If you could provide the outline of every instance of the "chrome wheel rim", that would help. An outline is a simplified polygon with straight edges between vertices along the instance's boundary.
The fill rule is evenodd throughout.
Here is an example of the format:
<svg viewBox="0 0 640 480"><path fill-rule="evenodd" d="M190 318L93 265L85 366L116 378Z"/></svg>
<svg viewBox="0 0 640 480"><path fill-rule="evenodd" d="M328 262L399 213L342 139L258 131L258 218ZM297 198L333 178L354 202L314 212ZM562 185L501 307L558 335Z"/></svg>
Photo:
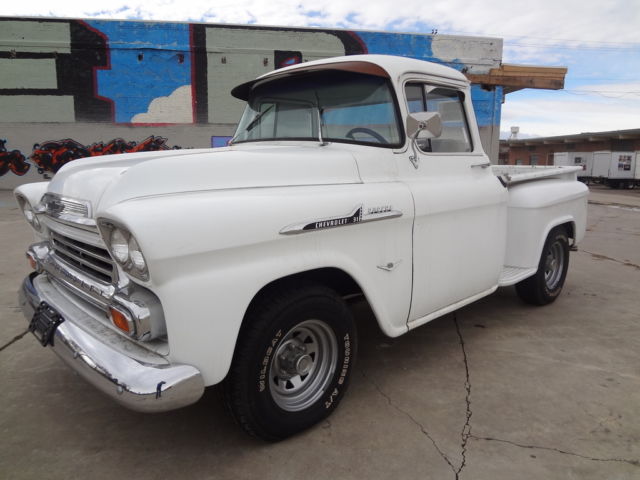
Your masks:
<svg viewBox="0 0 640 480"><path fill-rule="evenodd" d="M560 242L556 241L549 248L545 260L545 268L544 272L546 285L549 290L554 290L560 282L564 266L565 258L565 252L563 246Z"/></svg>
<svg viewBox="0 0 640 480"><path fill-rule="evenodd" d="M272 358L269 371L269 384L273 400L281 409L292 412L304 410L315 403L324 393L327 389L335 372L338 354L338 345L336 337L332 329L323 322L311 319L300 323L287 332L278 346L275 354Z"/></svg>

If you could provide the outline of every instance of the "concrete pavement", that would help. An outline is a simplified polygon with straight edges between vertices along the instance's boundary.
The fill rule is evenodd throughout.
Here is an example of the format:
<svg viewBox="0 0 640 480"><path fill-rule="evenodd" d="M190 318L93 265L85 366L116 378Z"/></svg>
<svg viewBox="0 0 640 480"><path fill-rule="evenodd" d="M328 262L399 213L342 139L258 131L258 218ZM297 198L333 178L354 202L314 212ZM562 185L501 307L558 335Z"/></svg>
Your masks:
<svg viewBox="0 0 640 480"><path fill-rule="evenodd" d="M21 337L27 325L17 307L16 290L29 269L23 253L32 235L8 192L0 192L0 348L0 442L0 477L11 479L215 478L272 479L515 479L640 479L640 272L640 192L593 189L587 236L578 253L573 253L565 290L555 303L542 309L522 304L511 287L396 339L385 338L374 326L371 313L362 302L353 305L360 331L359 356L350 390L340 407L324 424L278 444L266 444L246 436L229 418L214 387L196 405L172 412L150 415L126 411L81 380L29 334Z"/></svg>

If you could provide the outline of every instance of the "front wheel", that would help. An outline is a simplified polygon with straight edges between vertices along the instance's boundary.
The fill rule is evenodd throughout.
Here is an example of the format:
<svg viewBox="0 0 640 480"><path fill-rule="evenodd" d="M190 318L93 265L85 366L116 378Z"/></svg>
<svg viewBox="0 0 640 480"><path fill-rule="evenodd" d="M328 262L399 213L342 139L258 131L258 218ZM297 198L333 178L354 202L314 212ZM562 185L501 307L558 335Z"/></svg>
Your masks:
<svg viewBox="0 0 640 480"><path fill-rule="evenodd" d="M225 400L236 420L248 433L270 441L280 440L310 427L328 416L336 407L346 391L356 352L356 334L355 323L345 303L334 291L319 285L305 285L280 289L269 292L248 314L237 345L232 366L224 386Z"/></svg>
<svg viewBox="0 0 640 480"><path fill-rule="evenodd" d="M544 245L536 274L516 284L516 290L521 299L528 303L536 305L545 305L554 301L559 295L564 285L569 263L569 244L566 232L563 227L556 227L549 234Z"/></svg>

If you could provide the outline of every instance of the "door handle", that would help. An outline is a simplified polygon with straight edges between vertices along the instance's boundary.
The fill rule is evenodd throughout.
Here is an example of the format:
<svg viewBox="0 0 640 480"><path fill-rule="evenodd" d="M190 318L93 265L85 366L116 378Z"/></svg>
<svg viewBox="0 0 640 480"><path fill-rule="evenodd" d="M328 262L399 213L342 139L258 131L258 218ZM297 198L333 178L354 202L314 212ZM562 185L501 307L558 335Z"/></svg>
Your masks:
<svg viewBox="0 0 640 480"><path fill-rule="evenodd" d="M487 168L491 166L491 164L490 162L486 162L486 163L477 164L473 164L472 163L471 168L483 168L483 169Z"/></svg>

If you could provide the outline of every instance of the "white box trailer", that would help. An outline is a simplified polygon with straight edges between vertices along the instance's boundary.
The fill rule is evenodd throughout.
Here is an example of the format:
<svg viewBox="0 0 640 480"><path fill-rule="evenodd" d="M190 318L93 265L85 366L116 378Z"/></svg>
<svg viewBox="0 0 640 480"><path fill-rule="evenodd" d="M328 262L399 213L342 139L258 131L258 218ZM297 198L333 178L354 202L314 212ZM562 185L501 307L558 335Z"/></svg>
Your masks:
<svg viewBox="0 0 640 480"><path fill-rule="evenodd" d="M611 162L612 151L598 151L593 153L593 159L592 178L600 181L605 184L608 178L609 174L609 166Z"/></svg>
<svg viewBox="0 0 640 480"><path fill-rule="evenodd" d="M636 163L637 156L636 152L627 152L612 152L610 164L609 168L608 185L614 188L630 188L636 185Z"/></svg>
<svg viewBox="0 0 640 480"><path fill-rule="evenodd" d="M592 175L594 179L600 179L601 182L613 188L630 188L636 185L640 184L640 169L637 168L638 158L638 152L622 151L613 152L605 151L594 152L593 159L593 168Z"/></svg>
<svg viewBox="0 0 640 480"><path fill-rule="evenodd" d="M578 172L578 178L584 181L588 180L592 177L593 163L593 152L556 152L553 157L554 165L557 166L582 166L582 172Z"/></svg>

